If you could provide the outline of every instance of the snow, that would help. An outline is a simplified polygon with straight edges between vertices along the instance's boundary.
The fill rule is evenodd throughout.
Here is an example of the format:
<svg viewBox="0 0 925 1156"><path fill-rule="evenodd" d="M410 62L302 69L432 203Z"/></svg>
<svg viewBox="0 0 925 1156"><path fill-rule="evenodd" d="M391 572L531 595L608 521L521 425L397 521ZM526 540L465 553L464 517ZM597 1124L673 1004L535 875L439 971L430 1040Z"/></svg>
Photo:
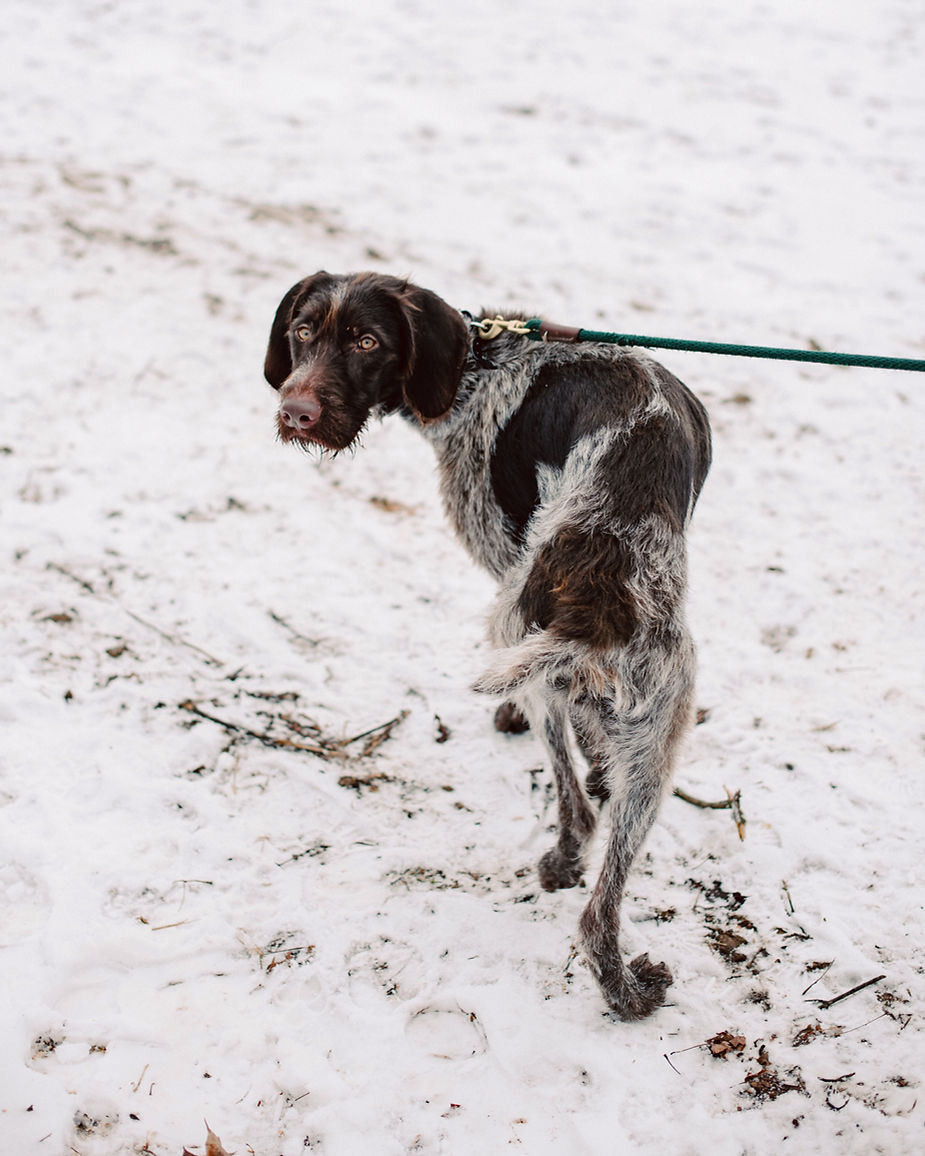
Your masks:
<svg viewBox="0 0 925 1156"><path fill-rule="evenodd" d="M739 790L747 827L741 842L730 813L667 799L626 898L626 948L666 960L676 974L668 1005L641 1025L612 1023L572 944L586 890L542 894L533 874L555 812L537 744L493 732L490 705L468 689L488 655L481 635L493 584L469 562L442 519L429 447L398 421L371 428L357 454L319 463L279 447L261 365L270 321L281 294L307 271L372 268L409 276L463 308L523 306L584 327L922 358L925 272L925 19L919 5L742 0L740 4L489 4L204 2L149 5L9 1L0 38L3 185L0 650L0 1150L17 1156L205 1153L208 1123L229 1152L605 1154L913 1153L923 1151L921 878L925 525L920 375L674 354L661 358L707 402L717 455L691 530L691 622L699 644L702 723L690 734L676 780L691 796L714 801ZM263 734L326 750L326 756L258 741Z"/></svg>

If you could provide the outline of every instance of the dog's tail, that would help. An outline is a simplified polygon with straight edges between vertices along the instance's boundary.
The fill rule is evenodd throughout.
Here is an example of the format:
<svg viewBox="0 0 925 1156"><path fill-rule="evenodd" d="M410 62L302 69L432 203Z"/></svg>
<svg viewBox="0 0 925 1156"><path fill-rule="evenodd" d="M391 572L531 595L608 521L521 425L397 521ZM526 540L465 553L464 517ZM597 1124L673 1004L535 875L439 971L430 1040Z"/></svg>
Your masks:
<svg viewBox="0 0 925 1156"><path fill-rule="evenodd" d="M572 641L558 637L546 629L530 633L519 643L496 651L491 663L474 684L473 689L480 693L507 698L517 698L539 683L563 682L567 686L575 686L576 679L585 685L613 683L613 673L601 660L601 654L587 654Z"/></svg>

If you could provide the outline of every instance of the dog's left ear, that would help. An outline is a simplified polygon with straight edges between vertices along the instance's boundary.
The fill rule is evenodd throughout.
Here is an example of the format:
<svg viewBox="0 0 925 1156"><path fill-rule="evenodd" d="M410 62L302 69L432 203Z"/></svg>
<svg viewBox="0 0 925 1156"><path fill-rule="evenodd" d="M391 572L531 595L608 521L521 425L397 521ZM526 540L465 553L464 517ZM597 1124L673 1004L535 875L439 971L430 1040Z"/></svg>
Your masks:
<svg viewBox="0 0 925 1156"><path fill-rule="evenodd" d="M409 284L400 297L404 317L410 332L409 366L410 372L402 390L406 404L425 422L445 416L453 404L469 347L468 328L461 315L435 294Z"/></svg>
<svg viewBox="0 0 925 1156"><path fill-rule="evenodd" d="M277 391L293 370L289 342L288 332L294 303L308 280L304 279L292 287L286 294L278 306L272 326L264 366L264 374L266 379Z"/></svg>

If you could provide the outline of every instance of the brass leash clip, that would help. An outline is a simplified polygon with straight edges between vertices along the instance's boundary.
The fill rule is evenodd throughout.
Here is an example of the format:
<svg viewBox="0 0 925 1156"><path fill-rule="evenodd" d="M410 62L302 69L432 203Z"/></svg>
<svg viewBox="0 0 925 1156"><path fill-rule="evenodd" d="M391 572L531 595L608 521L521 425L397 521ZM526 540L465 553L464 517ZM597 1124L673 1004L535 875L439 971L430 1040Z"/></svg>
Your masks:
<svg viewBox="0 0 925 1156"><path fill-rule="evenodd" d="M522 319L507 319L499 315L493 318L485 318L478 322L474 322L473 325L480 338L487 341L495 338L503 332L509 332L525 336L530 334L530 329Z"/></svg>

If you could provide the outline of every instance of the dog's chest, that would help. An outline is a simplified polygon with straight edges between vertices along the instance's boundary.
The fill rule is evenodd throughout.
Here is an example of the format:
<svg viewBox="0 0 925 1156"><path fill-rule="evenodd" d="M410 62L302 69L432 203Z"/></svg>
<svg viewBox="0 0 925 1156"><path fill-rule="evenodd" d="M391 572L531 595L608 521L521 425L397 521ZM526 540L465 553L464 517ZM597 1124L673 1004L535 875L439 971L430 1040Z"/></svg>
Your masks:
<svg viewBox="0 0 925 1156"><path fill-rule="evenodd" d="M440 469L440 486L445 509L458 535L474 559L497 577L503 576L517 560L521 548L495 495L491 471L492 456L498 436L520 404L526 388L524 367L511 366L486 373L475 373L464 378L464 400L444 423L436 423L425 431L435 448Z"/></svg>
<svg viewBox="0 0 925 1156"><path fill-rule="evenodd" d="M438 450L441 492L446 512L457 534L474 560L500 578L514 563L519 552L517 544L507 530L503 513L494 496L490 474L490 450L475 458L458 444L448 444L444 451Z"/></svg>

